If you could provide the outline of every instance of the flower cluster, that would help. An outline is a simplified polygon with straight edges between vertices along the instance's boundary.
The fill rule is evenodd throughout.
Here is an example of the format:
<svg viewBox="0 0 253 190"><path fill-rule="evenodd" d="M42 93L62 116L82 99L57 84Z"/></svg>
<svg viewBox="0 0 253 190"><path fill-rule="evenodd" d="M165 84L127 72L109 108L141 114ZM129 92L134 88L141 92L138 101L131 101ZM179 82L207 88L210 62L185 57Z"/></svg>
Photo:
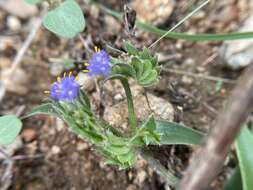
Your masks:
<svg viewBox="0 0 253 190"><path fill-rule="evenodd" d="M76 82L75 77L73 77L71 71L67 77L65 73L63 78L58 77L57 80L53 85L50 90L51 91L46 91L46 93L49 93L51 98L58 101L72 101L78 96L79 88L80 90L80 85ZM88 73L89 76L97 76L95 75L104 76L108 76L111 72L110 59L108 55L105 50L101 50L96 47L95 50L96 51L93 55L89 62L84 64L87 68L84 72Z"/></svg>
<svg viewBox="0 0 253 190"><path fill-rule="evenodd" d="M57 82L54 83L50 90L50 97L55 100L68 101L72 101L78 96L79 88L80 90L80 85L76 82L75 77L71 76L71 72L67 77L65 73L63 78L59 78L58 77Z"/></svg>
<svg viewBox="0 0 253 190"><path fill-rule="evenodd" d="M108 76L111 72L110 59L108 55L105 50L100 50L97 48L95 48L96 52L94 53L92 57L89 61L87 65L87 70L83 70L88 73L89 76Z"/></svg>

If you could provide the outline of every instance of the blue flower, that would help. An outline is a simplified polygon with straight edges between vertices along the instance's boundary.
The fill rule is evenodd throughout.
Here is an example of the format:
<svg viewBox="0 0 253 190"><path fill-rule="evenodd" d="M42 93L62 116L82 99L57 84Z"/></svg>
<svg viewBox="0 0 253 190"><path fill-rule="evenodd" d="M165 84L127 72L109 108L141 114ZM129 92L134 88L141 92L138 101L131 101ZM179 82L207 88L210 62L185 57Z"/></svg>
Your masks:
<svg viewBox="0 0 253 190"><path fill-rule="evenodd" d="M91 76L97 76L95 75L102 76L108 76L111 72L110 59L108 55L105 50L101 50L101 52L97 47L95 52L92 57L89 61L87 65L87 70L83 70L86 72L88 72L88 75Z"/></svg>
<svg viewBox="0 0 253 190"><path fill-rule="evenodd" d="M80 85L75 81L75 77L71 76L71 72L69 75L70 76L65 76L65 74L63 78L59 78L58 77L57 82L54 83L50 90L50 97L55 100L68 101L72 101L78 96L79 88L80 90Z"/></svg>

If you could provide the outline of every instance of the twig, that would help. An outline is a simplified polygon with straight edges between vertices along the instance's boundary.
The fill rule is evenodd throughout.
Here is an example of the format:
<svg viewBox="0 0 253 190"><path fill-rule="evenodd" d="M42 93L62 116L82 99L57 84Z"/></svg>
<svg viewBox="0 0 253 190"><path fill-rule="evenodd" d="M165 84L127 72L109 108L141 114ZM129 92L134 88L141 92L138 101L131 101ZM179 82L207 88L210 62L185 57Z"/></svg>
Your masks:
<svg viewBox="0 0 253 190"><path fill-rule="evenodd" d="M22 46L15 57L13 61L12 66L10 69L10 76L12 75L14 71L18 66L22 60L25 53L29 47L33 40L36 34L42 23L42 17L44 14L43 12L42 15L34 21L34 27L33 25L32 29L24 42Z"/></svg>
<svg viewBox="0 0 253 190"><path fill-rule="evenodd" d="M202 100L197 99L193 94L185 90L183 90L183 94L190 97L192 99L196 102L198 102L204 106L206 108L212 113L216 115L218 114L218 111L214 108L211 106L206 102Z"/></svg>
<svg viewBox="0 0 253 190"><path fill-rule="evenodd" d="M8 158L13 161L24 160L35 159L44 157L44 154L38 154L34 155L19 155L11 157ZM0 157L0 160L6 160L6 158L1 159ZM3 152L0 151L2 154Z"/></svg>
<svg viewBox="0 0 253 190"><path fill-rule="evenodd" d="M179 190L206 190L212 181L217 175L220 170L231 145L235 139L244 123L250 114L253 107L253 63L252 63L239 82L228 101L227 106L219 116L215 124L211 133L207 138L201 149L194 155L191 162L189 167L186 172L184 177L179 186Z"/></svg>
<svg viewBox="0 0 253 190"><path fill-rule="evenodd" d="M219 82L217 81L222 81L224 83L236 84L237 82L238 81L234 80L218 77L214 76L208 76L201 74L194 73L178 70L176 69L162 68L162 71L173 73L181 75L185 75L196 78L199 78L212 81Z"/></svg>

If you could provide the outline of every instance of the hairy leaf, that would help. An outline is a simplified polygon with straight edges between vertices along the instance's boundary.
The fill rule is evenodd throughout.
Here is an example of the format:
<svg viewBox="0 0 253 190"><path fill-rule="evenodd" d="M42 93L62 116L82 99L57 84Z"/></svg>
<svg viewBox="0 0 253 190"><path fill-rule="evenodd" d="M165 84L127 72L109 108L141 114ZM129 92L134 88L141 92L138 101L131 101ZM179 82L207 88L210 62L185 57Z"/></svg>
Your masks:
<svg viewBox="0 0 253 190"><path fill-rule="evenodd" d="M200 144L201 141L204 136L204 134L200 132L184 126L180 124L172 122L159 120L155 122L157 126L156 131L161 134L161 144L183 144L187 145L188 144L195 145Z"/></svg>
<svg viewBox="0 0 253 190"><path fill-rule="evenodd" d="M18 135L21 130L22 127L22 123L19 118L18 118L14 115L8 115L0 117L0 144L4 145L11 144L15 139Z"/></svg>
<svg viewBox="0 0 253 190"><path fill-rule="evenodd" d="M58 7L50 11L47 15L43 20L43 24L47 29L56 34L62 37L69 38L71 38L78 34L78 33L83 31L85 27L85 21L83 13L81 9L77 3L73 0L66 0Z"/></svg>

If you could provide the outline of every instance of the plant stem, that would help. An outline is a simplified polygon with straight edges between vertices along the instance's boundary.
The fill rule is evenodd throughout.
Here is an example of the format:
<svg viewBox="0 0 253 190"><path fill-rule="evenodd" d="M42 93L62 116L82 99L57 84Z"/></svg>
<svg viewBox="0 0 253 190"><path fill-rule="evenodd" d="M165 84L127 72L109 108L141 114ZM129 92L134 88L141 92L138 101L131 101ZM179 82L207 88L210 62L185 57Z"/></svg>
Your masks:
<svg viewBox="0 0 253 190"><path fill-rule="evenodd" d="M135 112L134 107L133 99L130 87L129 88L129 84L127 80L128 79L123 78L119 80L121 81L121 82L125 91L127 99L128 107L128 112L129 122L133 132L134 131L137 129L137 120Z"/></svg>

